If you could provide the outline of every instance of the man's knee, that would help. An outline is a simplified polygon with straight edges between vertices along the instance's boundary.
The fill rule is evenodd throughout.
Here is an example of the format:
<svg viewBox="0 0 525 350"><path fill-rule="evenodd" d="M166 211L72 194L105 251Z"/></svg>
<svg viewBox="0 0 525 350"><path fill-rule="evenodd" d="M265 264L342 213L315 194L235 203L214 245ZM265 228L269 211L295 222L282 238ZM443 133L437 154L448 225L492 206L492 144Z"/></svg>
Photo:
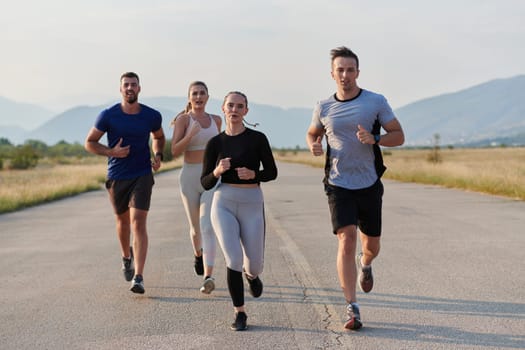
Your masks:
<svg viewBox="0 0 525 350"><path fill-rule="evenodd" d="M362 249L364 254L366 255L370 255L374 257L378 255L380 250L380 238L378 237L366 237L362 242Z"/></svg>
<svg viewBox="0 0 525 350"><path fill-rule="evenodd" d="M355 251L357 236L355 226L348 226L338 230L337 235L339 242L339 248L344 254L353 255Z"/></svg>

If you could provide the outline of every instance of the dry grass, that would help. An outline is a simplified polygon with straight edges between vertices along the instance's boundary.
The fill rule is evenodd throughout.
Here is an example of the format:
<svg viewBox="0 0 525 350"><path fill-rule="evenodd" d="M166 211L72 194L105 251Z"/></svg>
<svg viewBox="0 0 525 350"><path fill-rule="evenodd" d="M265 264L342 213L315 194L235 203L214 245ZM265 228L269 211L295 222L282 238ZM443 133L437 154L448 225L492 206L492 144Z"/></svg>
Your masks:
<svg viewBox="0 0 525 350"><path fill-rule="evenodd" d="M431 184L504 196L525 201L525 148L498 148L496 149L446 149L440 151L442 162L434 163L427 161L430 150L384 149L384 160L388 168L384 178L407 182ZM105 179L106 171L106 161L101 156L76 160L70 164L59 164L42 161L36 169L26 170L0 170L0 213L12 211L41 203L100 188ZM276 160L294 162L320 167L324 166L324 157L314 157L307 151L297 152L275 152ZM164 171L180 167L181 159L163 164Z"/></svg>
<svg viewBox="0 0 525 350"><path fill-rule="evenodd" d="M107 165L105 158L97 157L80 159L72 164L56 164L45 161L39 163L37 168L29 170L0 170L0 213L8 212L57 199L100 188L105 180ZM163 170L173 169L178 166L180 162L176 161L163 164Z"/></svg>
<svg viewBox="0 0 525 350"><path fill-rule="evenodd" d="M427 159L431 151L427 150L383 149L385 165L388 169L384 176L385 178L408 182L431 184L504 196L525 201L525 148L495 148L493 149L444 149L439 151L442 161L438 163L430 163ZM324 167L324 157L315 157L306 152L289 152L276 154L276 158L282 161L296 162L319 167Z"/></svg>

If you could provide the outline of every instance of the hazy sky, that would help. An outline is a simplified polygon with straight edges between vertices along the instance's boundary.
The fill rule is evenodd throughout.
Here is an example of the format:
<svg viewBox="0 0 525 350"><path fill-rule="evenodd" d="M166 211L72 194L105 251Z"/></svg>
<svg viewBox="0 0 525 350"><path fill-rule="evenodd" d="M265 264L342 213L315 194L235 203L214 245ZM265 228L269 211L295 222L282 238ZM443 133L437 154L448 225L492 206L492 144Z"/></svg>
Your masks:
<svg viewBox="0 0 525 350"><path fill-rule="evenodd" d="M15 100L62 108L77 104L99 104L120 98L118 90L120 73L134 70L141 76L142 96L186 96L188 84L194 80L203 80L208 84L212 98L221 98L230 90L243 90L253 102L289 107L312 107L316 101L333 93L336 87L330 75L329 49L345 44L360 56L360 86L384 94L394 108L427 97L459 90L493 79L525 74L525 0L453 0L428 1L420 0L376 1L332 0L317 1L299 0L139 0L118 1L114 0L0 0L0 96Z"/></svg>

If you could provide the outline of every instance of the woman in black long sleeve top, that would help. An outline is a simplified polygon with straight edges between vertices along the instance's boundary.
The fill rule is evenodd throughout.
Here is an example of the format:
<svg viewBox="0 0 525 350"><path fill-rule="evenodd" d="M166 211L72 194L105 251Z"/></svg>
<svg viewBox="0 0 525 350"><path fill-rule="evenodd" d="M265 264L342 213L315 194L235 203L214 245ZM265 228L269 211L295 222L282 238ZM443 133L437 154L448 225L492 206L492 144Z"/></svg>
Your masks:
<svg viewBox="0 0 525 350"><path fill-rule="evenodd" d="M277 169L269 142L263 133L245 127L243 121L248 109L246 96L239 92L230 92L226 96L222 107L226 121L226 130L209 140L205 150L201 183L206 190L212 189L220 179L220 183L215 191L211 209L212 224L225 258L227 266L227 281L235 312L235 321L231 326L231 330L245 330L247 326L244 299L244 286L242 276L244 270L250 289L250 294L255 297L260 297L263 287L259 276L263 269L265 228L263 195L259 183L274 180L277 176Z"/></svg>

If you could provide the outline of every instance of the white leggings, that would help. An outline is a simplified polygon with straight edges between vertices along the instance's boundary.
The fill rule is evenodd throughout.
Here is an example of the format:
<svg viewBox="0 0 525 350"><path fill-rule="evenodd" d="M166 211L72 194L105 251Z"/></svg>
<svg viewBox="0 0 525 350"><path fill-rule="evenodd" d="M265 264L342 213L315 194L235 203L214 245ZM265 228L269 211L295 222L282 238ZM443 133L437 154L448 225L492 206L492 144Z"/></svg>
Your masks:
<svg viewBox="0 0 525 350"><path fill-rule="evenodd" d="M216 189L213 198L211 212L212 224L225 258L226 264L229 269L240 272L244 269L250 276L255 277L262 273L263 269L265 234L264 203L261 187L249 188L240 188L221 183Z"/></svg>
<svg viewBox="0 0 525 350"><path fill-rule="evenodd" d="M205 266L214 266L216 255L216 240L211 223L210 216L211 203L213 198L214 190L205 191L201 184L200 179L202 168L202 164L184 163L179 176L181 197L184 205L188 221L190 225L190 237L201 236L202 246L204 257L204 262Z"/></svg>

